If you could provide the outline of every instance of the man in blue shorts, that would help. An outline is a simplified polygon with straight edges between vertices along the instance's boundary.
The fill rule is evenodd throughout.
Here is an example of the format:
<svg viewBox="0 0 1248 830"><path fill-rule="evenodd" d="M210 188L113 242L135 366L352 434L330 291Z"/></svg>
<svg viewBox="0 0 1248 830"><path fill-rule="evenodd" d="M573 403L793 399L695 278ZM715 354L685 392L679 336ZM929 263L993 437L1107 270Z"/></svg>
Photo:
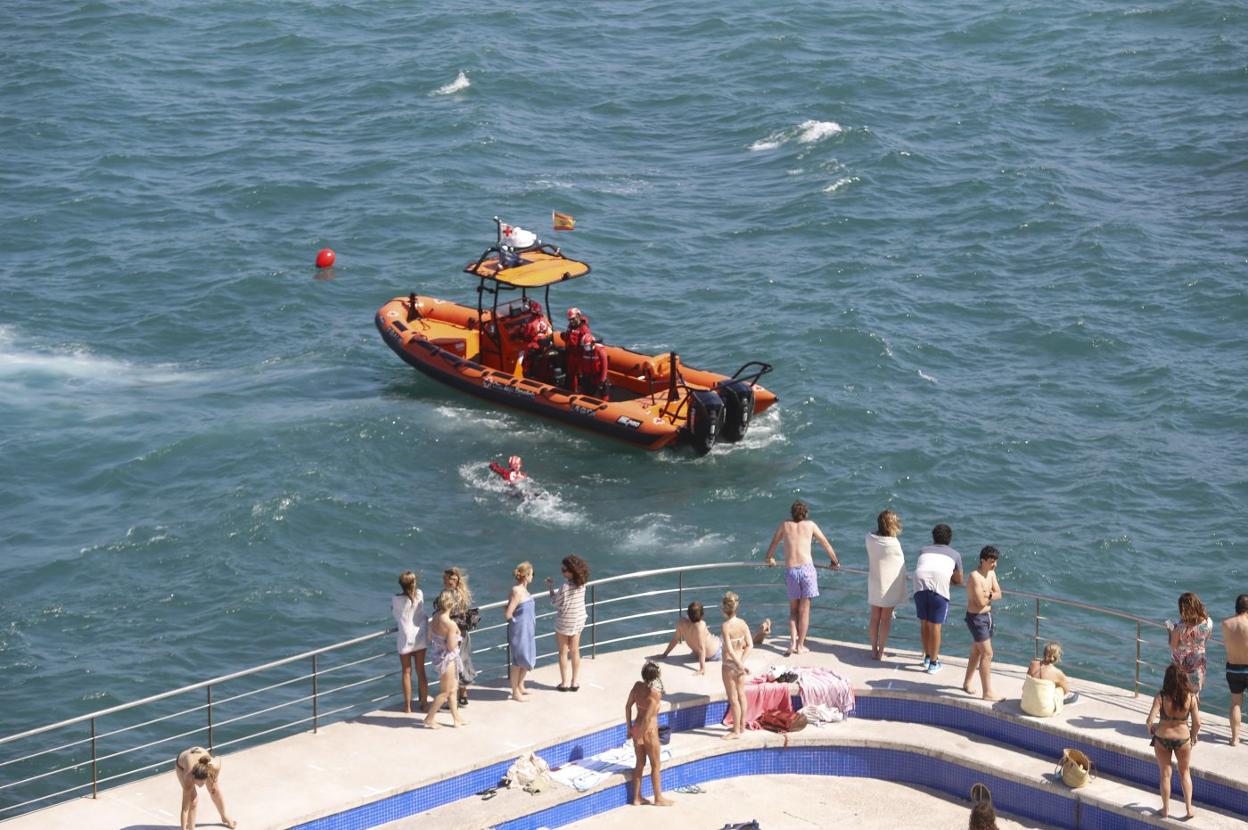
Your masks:
<svg viewBox="0 0 1248 830"><path fill-rule="evenodd" d="M811 539L817 539L829 555L832 569L839 568L839 561L834 550L818 526L808 519L808 507L798 499L791 507L791 520L782 522L774 534L766 554L766 563L770 567L777 565L774 555L777 546L783 541L785 553L785 579L790 608L790 647L786 654L798 654L808 652L805 641L809 625L810 600L819 595L816 570L811 555Z"/></svg>
<svg viewBox="0 0 1248 830"><path fill-rule="evenodd" d="M980 674L982 699L990 701L1002 700L992 691L991 676L991 665L993 656L992 637L995 631L992 615L992 602L1003 597L995 572L1000 554L994 546L988 545L980 551L978 568L967 574L967 609L965 621L972 637L972 647L962 688L969 694L974 694L971 684L976 672Z"/></svg>
<svg viewBox="0 0 1248 830"><path fill-rule="evenodd" d="M934 544L922 548L916 563L914 577L914 598L917 616L921 622L921 638L924 651L923 669L929 673L936 673L941 667L939 656L943 624L947 616L951 584L963 585L963 575L961 554L949 546L953 533L947 524L938 524L932 531Z"/></svg>

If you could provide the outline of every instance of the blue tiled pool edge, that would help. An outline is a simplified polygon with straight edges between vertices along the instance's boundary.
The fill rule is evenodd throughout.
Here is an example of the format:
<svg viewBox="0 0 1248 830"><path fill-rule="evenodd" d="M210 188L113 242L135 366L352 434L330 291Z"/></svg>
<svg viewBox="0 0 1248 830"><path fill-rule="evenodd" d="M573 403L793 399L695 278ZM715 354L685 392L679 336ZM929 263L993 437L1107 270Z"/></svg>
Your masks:
<svg viewBox="0 0 1248 830"><path fill-rule="evenodd" d="M1082 803L1070 793L1028 785L912 751L865 747L815 747L763 748L740 750L688 762L670 768L663 773L664 786L668 789L738 776L790 774L865 777L927 787L958 799L965 799L973 783L982 782L991 788L994 802L1002 811L1070 830L1138 830L1152 827L1151 823ZM558 827L627 805L629 785L621 784L493 826L493 830L535 830L542 827ZM648 776L643 786L643 795L652 795Z"/></svg>
<svg viewBox="0 0 1248 830"><path fill-rule="evenodd" d="M933 701L878 695L859 695L854 714L857 718L921 723L985 737L1011 747L1053 759L1055 764L1066 747L1078 749L1094 761L1096 771L1148 789L1156 787L1157 768L1152 758L1143 759L1073 739L1001 717L985 716L981 710L969 709ZM1236 789L1193 772L1193 795L1196 802L1248 816L1248 791ZM1178 792L1179 784L1176 770L1172 783L1174 791Z"/></svg>
<svg viewBox="0 0 1248 830"><path fill-rule="evenodd" d="M1150 789L1156 784L1154 763L1059 736L1029 725L940 702L882 695L859 695L854 717L928 724L982 736L1038 755L1059 758L1063 747L1079 748L1093 758L1099 771ZM292 826L289 830L364 830L424 812L463 799L497 783L513 761L508 759L368 803ZM1080 821L1056 822L1051 814L1035 815L1024 809L1013 809L997 795L997 785L1026 791L1034 800L1034 789L988 773L962 770L968 778L961 790L949 789L937 781L901 779L887 762L880 767L885 774L877 776L864 772L828 772L815 774L873 777L925 786L961 797L970 789L971 777L992 787L995 799L1005 811L1066 827L1095 828L1146 827L1142 822L1123 824L1124 816L1067 798L1061 800L1080 812ZM537 750L552 768L617 747L626 740L623 724L602 729ZM728 704L720 701L675 709L660 716L677 733L720 723ZM767 774L767 770L716 773L713 762L722 755L672 767L664 772L664 786L672 787L746 774ZM1248 816L1248 793L1193 776L1196 801ZM924 758L936 767L925 772L934 774L937 767L951 773L962 768L912 751L858 747L793 747L785 752L838 751L848 758L856 753L901 753L911 758ZM533 815L544 816L572 804L602 804L580 818L625 804L625 788L618 785ZM874 765L873 757L864 755L848 769L866 769ZM681 780L706 764L710 773L697 780ZM529 824L509 822L499 828L541 827L542 823ZM754 749L731 753L733 757L774 750Z"/></svg>

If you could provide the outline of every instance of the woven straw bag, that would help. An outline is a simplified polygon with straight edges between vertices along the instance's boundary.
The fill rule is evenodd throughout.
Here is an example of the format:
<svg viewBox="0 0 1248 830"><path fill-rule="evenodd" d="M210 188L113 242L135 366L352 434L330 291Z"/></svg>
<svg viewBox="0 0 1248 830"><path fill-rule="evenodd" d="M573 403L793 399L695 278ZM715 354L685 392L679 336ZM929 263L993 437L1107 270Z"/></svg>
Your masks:
<svg viewBox="0 0 1248 830"><path fill-rule="evenodd" d="M1087 755L1077 749L1065 748L1058 764L1061 778L1065 784L1073 789L1081 788L1087 785L1093 775L1093 763Z"/></svg>

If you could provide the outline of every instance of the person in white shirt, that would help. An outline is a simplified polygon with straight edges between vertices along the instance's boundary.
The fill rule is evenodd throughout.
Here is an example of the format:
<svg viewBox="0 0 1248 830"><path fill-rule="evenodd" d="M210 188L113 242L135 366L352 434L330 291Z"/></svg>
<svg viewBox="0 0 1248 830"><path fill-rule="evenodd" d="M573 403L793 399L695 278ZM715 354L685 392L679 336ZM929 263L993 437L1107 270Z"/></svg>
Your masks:
<svg viewBox="0 0 1248 830"><path fill-rule="evenodd" d="M939 658L943 624L947 616L951 584L962 585L964 581L961 553L949 546L953 535L952 529L944 523L934 526L932 533L934 544L922 548L916 562L914 577L914 598L917 616L921 622L921 637L924 651L923 668L927 673L935 673L942 667Z"/></svg>

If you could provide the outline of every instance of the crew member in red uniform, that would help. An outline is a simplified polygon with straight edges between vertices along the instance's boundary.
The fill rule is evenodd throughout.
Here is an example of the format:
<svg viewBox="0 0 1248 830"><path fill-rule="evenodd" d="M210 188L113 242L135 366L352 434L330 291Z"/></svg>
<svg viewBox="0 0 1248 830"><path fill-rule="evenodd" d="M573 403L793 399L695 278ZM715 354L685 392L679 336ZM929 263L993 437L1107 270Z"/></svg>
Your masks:
<svg viewBox="0 0 1248 830"><path fill-rule="evenodd" d="M520 456L514 455L509 457L508 462L508 466L504 467L500 464L496 462L490 462L490 470L499 476L509 483L515 484L528 477L522 470L522 460Z"/></svg>
<svg viewBox="0 0 1248 830"><path fill-rule="evenodd" d="M547 383L551 383L552 375L549 354L553 346L553 328L543 314L541 304L531 300L530 309L534 315L526 327L525 332L526 343L524 363L526 376Z"/></svg>
<svg viewBox="0 0 1248 830"><path fill-rule="evenodd" d="M581 354L575 391L604 400L609 400L608 359L604 347L594 339L592 335L586 333L581 341Z"/></svg>
<svg viewBox="0 0 1248 830"><path fill-rule="evenodd" d="M568 327L564 334L564 341L566 357L568 383L575 390L580 370L579 366L582 354L581 346L584 338L592 336L587 319L579 308L574 307L567 309Z"/></svg>

